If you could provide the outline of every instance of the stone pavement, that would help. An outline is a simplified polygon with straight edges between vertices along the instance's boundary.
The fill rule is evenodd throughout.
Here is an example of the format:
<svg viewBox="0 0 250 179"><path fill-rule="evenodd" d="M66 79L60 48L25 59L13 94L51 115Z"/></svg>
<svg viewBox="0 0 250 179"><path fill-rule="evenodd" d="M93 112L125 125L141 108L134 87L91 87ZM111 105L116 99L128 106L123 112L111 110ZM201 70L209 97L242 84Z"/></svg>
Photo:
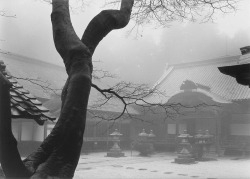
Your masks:
<svg viewBox="0 0 250 179"><path fill-rule="evenodd" d="M126 157L117 158L105 157L106 153L102 152L98 153L91 153L87 155L81 155L81 157L75 173L75 179L145 179L197 179L250 179L250 159L248 158L226 157L218 158L218 160L205 161L187 165L185 164L179 164L173 163L176 153L158 153L153 155L149 157L143 157L139 156L137 152L133 151L132 156L130 151L127 151L125 155Z"/></svg>

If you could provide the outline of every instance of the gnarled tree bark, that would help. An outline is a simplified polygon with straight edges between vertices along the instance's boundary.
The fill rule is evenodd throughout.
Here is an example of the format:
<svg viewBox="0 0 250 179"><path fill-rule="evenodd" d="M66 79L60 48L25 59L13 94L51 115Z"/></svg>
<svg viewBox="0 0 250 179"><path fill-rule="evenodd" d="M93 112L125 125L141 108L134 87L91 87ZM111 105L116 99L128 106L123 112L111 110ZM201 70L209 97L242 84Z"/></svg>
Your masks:
<svg viewBox="0 0 250 179"><path fill-rule="evenodd" d="M64 62L68 77L62 93L62 108L60 116L54 128L50 134L36 151L30 155L22 162L18 168L22 171L18 175L22 177L41 178L57 177L58 178L72 178L79 160L86 120L86 115L88 100L90 92L92 75L92 56L97 45L111 30L125 27L129 22L134 0L122 0L120 10L107 10L103 11L93 18L86 29L81 40L77 36L71 23L69 9L69 0L52 0L52 12L51 17L53 29L53 34L55 46L58 52L61 56ZM1 161L2 165L6 177L12 177L7 170L10 167ZM12 134L10 129L9 134ZM10 127L10 121L8 125Z"/></svg>

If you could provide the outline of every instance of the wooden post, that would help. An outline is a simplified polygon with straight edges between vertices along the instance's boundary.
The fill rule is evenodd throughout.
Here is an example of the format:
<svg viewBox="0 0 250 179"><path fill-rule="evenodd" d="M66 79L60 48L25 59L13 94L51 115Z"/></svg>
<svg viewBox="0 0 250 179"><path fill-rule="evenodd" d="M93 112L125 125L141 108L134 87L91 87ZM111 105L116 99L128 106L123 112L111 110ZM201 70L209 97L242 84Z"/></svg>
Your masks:
<svg viewBox="0 0 250 179"><path fill-rule="evenodd" d="M220 155L221 145L221 118L218 118L217 122L218 120L218 138L217 142L218 150L218 157Z"/></svg>
<svg viewBox="0 0 250 179"><path fill-rule="evenodd" d="M215 143L216 147L216 153L218 157L220 154L220 150L221 146L220 145L221 129L221 120L219 116L218 117L218 112L215 111L214 115L214 119L217 121L215 121L216 127L216 134L215 139L216 139Z"/></svg>
<svg viewBox="0 0 250 179"><path fill-rule="evenodd" d="M176 138L179 134L179 119L177 117L176 122Z"/></svg>
<svg viewBox="0 0 250 179"><path fill-rule="evenodd" d="M106 143L106 150L108 153L109 147L108 149L109 136L109 121L107 121L107 130Z"/></svg>

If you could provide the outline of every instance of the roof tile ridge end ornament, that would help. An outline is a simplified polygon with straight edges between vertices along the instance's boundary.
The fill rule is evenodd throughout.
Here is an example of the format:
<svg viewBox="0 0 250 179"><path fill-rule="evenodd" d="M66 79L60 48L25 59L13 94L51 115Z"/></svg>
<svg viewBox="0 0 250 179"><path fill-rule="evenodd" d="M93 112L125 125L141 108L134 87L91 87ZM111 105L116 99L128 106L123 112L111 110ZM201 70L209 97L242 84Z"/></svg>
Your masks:
<svg viewBox="0 0 250 179"><path fill-rule="evenodd" d="M11 89L12 85L12 84L0 70L0 80L3 85L6 85L10 87Z"/></svg>
<svg viewBox="0 0 250 179"><path fill-rule="evenodd" d="M2 85L6 85L11 88L12 86L12 84L6 76L7 74L6 69L6 65L5 65L3 60L0 60L0 80L2 84Z"/></svg>
<svg viewBox="0 0 250 179"><path fill-rule="evenodd" d="M169 76L172 71L173 71L174 67L172 64L171 66L167 67L164 71L163 75L158 79L160 80L156 80L158 81L153 85L152 89L153 89L160 85L167 77L168 76Z"/></svg>

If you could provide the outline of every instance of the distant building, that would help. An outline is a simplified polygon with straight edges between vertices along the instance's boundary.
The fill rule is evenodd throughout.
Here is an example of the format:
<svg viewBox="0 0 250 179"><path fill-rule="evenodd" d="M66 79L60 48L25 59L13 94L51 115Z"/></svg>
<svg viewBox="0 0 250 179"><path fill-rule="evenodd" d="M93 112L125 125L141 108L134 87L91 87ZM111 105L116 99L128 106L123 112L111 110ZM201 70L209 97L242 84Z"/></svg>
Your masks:
<svg viewBox="0 0 250 179"><path fill-rule="evenodd" d="M147 121L155 121L155 125L150 125L146 123L141 123L137 122L132 126L139 126L144 125L144 128L153 129L157 137L156 140L156 145L160 148L168 148L172 146L174 148L176 137L185 130L187 130L189 134L194 135L200 130L204 131L209 130L215 137L213 148L218 154L222 149L226 149L226 153L230 153L234 151L250 150L250 87L238 84L234 78L220 73L218 67L238 64L240 56L231 56L229 57L225 57L203 61L169 65L160 79L156 82L155 87L159 90L164 92L166 97L160 99L156 96L151 96L147 101L154 103L170 104L175 104L179 103L185 106L195 106L201 104L208 104L203 108L199 109L183 108L180 114L178 114L173 118L166 118L166 114L164 112L154 115L147 113L144 119Z"/></svg>
<svg viewBox="0 0 250 179"><path fill-rule="evenodd" d="M149 111L144 113L142 109L136 106L131 107L128 109L131 114L143 120L132 119L126 114L120 119L115 122L101 119L95 116L102 116L108 119L112 116L118 116L123 108L123 104L119 101L111 101L106 105L93 107L98 99L99 95L97 91L93 89L91 91L87 116L87 123L84 135L84 139L83 150L89 150L108 149L112 143L109 134L117 128L123 135L121 139L121 148L130 148L132 143L144 128L148 134L151 129L156 136L154 140L156 150L165 150L171 149L175 151L176 143L176 137L186 129L190 135L195 135L198 130L209 130L210 133L215 136L212 148L218 153L223 149L229 154L236 151L249 150L250 146L250 87L238 84L235 78L222 74L217 67L237 65L241 56L238 56L231 56L196 62L177 64L169 64L160 78L154 85L159 91L164 92L164 96L151 96L146 100L151 103L172 104L180 103L185 106L193 106L201 104L207 104L202 108L184 108L174 117L170 117L160 110L155 114ZM16 76L26 77L28 76L40 78L49 82L56 89L62 88L66 80L67 76L63 67L58 66L16 55L6 55L0 58L5 61L9 71ZM40 100L44 102L44 106L49 109L54 116L59 117L61 103L59 97L54 94L43 90L38 86L22 81L22 85ZM55 122L45 122L44 129L44 137L49 134L54 126Z"/></svg>

